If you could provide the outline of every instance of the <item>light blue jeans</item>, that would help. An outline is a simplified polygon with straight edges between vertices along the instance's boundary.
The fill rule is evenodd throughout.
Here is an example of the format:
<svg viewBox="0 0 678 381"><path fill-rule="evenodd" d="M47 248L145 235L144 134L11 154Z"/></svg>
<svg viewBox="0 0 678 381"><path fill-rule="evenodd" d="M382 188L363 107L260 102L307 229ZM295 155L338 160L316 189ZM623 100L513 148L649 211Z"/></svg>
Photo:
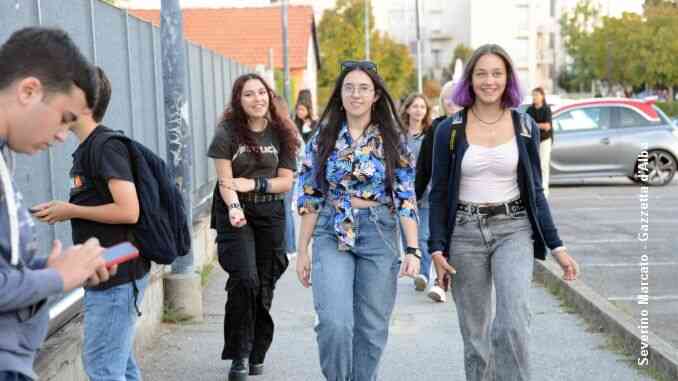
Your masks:
<svg viewBox="0 0 678 381"><path fill-rule="evenodd" d="M376 381L380 359L387 341L390 319L396 298L397 280L400 264L397 245L398 239L398 225L395 217L385 205L366 209L354 209L356 243L352 251L339 251L334 226L334 211L331 206L321 210L313 235L312 280L313 300L319 323L316 329L321 369L326 381Z"/></svg>
<svg viewBox="0 0 678 381"><path fill-rule="evenodd" d="M464 344L464 361L467 381L530 381L529 343L531 315L529 305L529 293L532 279L533 263L533 250L532 229L525 211L510 215L487 217L458 211L454 231L452 236L449 262L457 271L453 277L452 292L457 308L457 312ZM496 297L494 307L492 293L494 286ZM493 306L496 311L493 320L492 315Z"/></svg>
<svg viewBox="0 0 678 381"><path fill-rule="evenodd" d="M137 318L137 313L134 305L133 286L131 282L103 290L86 290L84 300L84 334L83 363L86 372L91 381L138 381L142 379L139 369L134 358L134 347L135 325ZM137 302L140 309L144 293L149 281L149 273L135 282L139 291Z"/></svg>

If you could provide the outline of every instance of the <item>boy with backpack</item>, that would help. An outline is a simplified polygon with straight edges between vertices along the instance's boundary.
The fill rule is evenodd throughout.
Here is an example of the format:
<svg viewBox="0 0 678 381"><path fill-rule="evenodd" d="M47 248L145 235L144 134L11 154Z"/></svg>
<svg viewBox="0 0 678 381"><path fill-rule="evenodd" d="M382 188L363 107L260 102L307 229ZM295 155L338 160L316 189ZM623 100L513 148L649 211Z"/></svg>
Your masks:
<svg viewBox="0 0 678 381"><path fill-rule="evenodd" d="M138 309L149 279L150 261L143 256L143 247L138 244L132 233L140 218L140 200L135 183L134 168L127 144L118 139L104 139L97 136L113 133L109 128L99 124L103 118L110 100L111 88L109 80L101 69L97 67L98 87L97 102L93 108L82 114L71 130L77 137L80 143L73 155L73 166L71 172L72 185L69 202L54 201L36 206L40 210L34 215L41 220L50 224L66 220L71 220L73 242L78 245L91 237L97 237L103 247L109 247L129 240L139 247L141 256L118 266L117 274L101 285L86 289L84 301L84 336L83 359L85 371L92 381L117 379L131 381L141 380L140 371L135 361L133 347L136 319L140 314Z"/></svg>

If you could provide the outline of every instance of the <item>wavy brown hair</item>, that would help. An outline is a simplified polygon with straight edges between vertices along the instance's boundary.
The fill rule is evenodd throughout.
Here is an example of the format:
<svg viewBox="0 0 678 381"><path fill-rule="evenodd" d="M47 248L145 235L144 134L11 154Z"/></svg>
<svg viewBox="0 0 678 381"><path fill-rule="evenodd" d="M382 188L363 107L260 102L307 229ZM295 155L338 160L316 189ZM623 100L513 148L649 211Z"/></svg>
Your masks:
<svg viewBox="0 0 678 381"><path fill-rule="evenodd" d="M281 145L285 147L295 157L300 146L296 136L296 127L287 115L287 110L281 110L282 106L276 99L276 94L262 77L255 73L249 73L241 76L236 79L233 85L231 99L218 124L217 128L231 128L231 134L235 139L235 143L244 145L250 148L256 148L256 140L255 133L248 128L248 124L249 118L242 105L241 99L244 86L247 81L252 80L256 80L260 81L267 91L269 101L267 117L271 127L281 141ZM256 157L260 158L261 153L255 149L252 150Z"/></svg>
<svg viewBox="0 0 678 381"><path fill-rule="evenodd" d="M422 122L422 129L423 133L427 132L431 126L431 105L423 94L419 93L413 93L406 98L401 107L399 116L401 120L402 125L407 128L409 127L409 115L407 109L413 104L415 100L420 99L424 101L426 108L426 113ZM407 129L405 132L407 133Z"/></svg>

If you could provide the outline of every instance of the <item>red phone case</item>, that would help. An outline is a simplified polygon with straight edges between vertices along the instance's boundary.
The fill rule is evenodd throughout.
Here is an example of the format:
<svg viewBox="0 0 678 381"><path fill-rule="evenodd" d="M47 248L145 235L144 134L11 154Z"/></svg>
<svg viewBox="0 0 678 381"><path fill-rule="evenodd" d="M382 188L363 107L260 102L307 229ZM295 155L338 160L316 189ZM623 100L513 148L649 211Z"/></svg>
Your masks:
<svg viewBox="0 0 678 381"><path fill-rule="evenodd" d="M117 256L113 259L109 261L106 262L106 267L109 268L119 264L127 262L136 258L140 255L137 248L130 244L131 248L134 248L134 251L124 255ZM117 245L110 248L108 249L115 249ZM123 244L118 244L121 245L125 245L130 243L121 243Z"/></svg>

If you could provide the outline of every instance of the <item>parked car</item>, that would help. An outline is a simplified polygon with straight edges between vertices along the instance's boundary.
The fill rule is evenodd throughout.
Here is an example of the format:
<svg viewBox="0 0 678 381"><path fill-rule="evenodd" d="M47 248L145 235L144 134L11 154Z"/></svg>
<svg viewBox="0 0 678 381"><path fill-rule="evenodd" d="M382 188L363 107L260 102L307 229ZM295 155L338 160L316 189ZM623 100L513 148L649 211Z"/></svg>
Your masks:
<svg viewBox="0 0 678 381"><path fill-rule="evenodd" d="M554 140L551 159L551 173L552 181L581 178L625 176L634 181L659 186L669 184L677 171L678 145L678 130L667 116L650 100L641 100L621 98L594 98L561 105L554 109L553 118ZM647 179L638 178L637 169L641 152L647 152Z"/></svg>

